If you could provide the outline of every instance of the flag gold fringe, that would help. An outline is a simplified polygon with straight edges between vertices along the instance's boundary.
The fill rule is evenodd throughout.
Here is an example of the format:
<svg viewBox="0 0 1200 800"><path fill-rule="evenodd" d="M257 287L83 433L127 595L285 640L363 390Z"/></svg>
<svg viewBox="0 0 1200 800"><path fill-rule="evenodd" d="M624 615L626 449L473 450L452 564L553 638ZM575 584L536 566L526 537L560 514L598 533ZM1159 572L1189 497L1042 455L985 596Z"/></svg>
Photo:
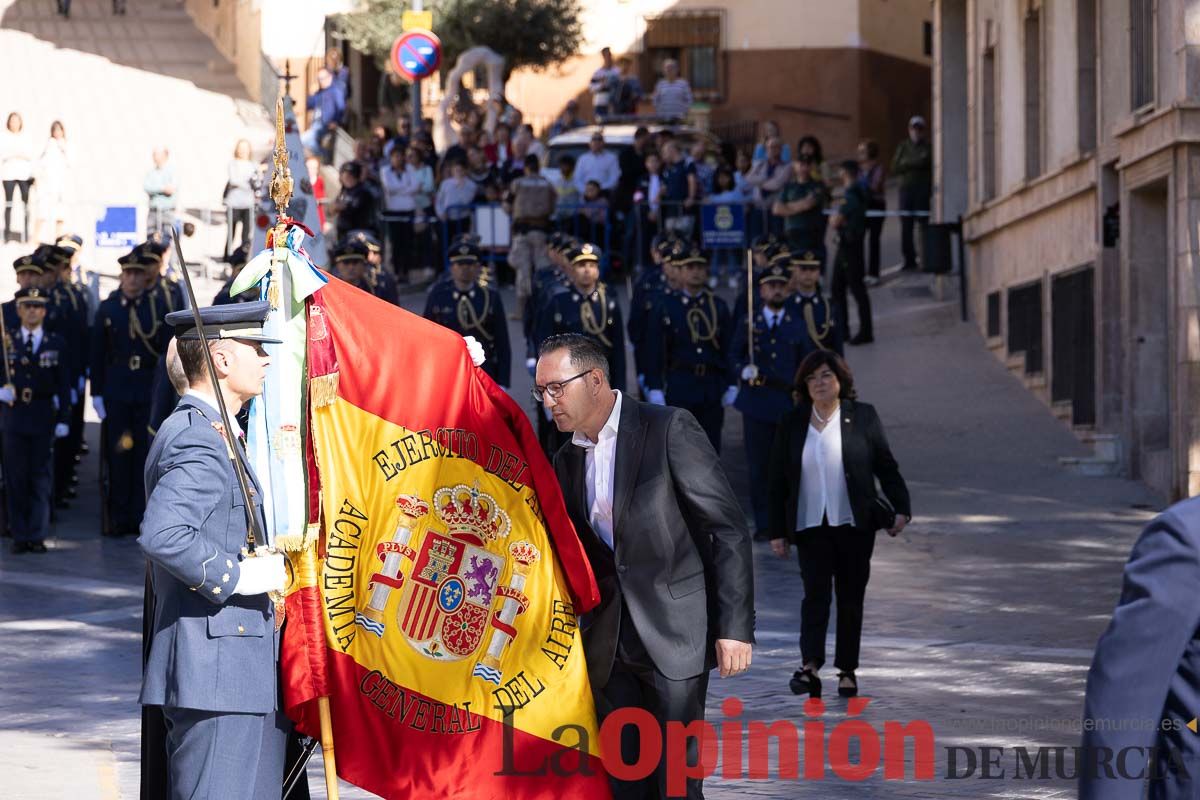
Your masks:
<svg viewBox="0 0 1200 800"><path fill-rule="evenodd" d="M339 375L336 371L331 374L311 377L309 389L310 401L313 408L323 408L333 404L337 396Z"/></svg>

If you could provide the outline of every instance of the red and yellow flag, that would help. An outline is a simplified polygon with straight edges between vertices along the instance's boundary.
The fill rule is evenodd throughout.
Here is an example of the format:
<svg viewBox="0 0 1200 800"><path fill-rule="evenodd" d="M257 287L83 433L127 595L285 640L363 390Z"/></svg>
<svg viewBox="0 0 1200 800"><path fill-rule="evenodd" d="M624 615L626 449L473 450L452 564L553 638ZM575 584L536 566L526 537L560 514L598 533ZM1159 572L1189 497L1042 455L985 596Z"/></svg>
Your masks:
<svg viewBox="0 0 1200 800"><path fill-rule="evenodd" d="M564 507L557 482L520 407L473 364L460 336L334 279L310 299L308 313L310 498L320 520L320 558L299 569L287 599L288 619L282 656L287 710L303 732L317 736L316 697L329 696L339 777L386 798L608 798L607 779L599 761L597 725L576 618L599 600L594 578Z"/></svg>

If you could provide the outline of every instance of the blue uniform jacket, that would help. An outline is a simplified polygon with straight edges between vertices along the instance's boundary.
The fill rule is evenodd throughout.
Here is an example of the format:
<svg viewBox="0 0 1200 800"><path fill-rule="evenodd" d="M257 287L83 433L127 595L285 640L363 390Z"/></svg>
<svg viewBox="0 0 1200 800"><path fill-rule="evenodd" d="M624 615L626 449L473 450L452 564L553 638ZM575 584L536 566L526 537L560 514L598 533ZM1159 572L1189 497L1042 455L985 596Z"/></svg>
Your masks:
<svg viewBox="0 0 1200 800"><path fill-rule="evenodd" d="M659 304L660 313L651 319L647 334L646 386L648 390L666 390L668 405L690 405L718 403L727 387L737 384L737 374L733 372L730 354L732 342L732 326L730 310L722 299L706 289L694 296L674 291L666 293Z"/></svg>
<svg viewBox="0 0 1200 800"><path fill-rule="evenodd" d="M789 298L788 306L798 318L805 332L806 346L803 357L818 349L832 350L839 355L843 355L843 344L840 330L834 322L830 302L818 292L810 297L796 293Z"/></svg>
<svg viewBox="0 0 1200 800"><path fill-rule="evenodd" d="M538 315L536 339L538 345L552 335L564 333L577 333L585 335L599 343L604 350L608 361L612 388L625 391L626 360L624 326L620 308L615 298L602 283L585 298L574 287L551 297L546 308Z"/></svg>
<svg viewBox="0 0 1200 800"><path fill-rule="evenodd" d="M233 595L240 576L240 549L246 546L247 524L244 505L226 440L213 425L221 419L217 410L194 395L186 395L162 426L152 443L145 469L147 503L138 542L151 565L151 579L156 600L151 649L144 671L140 703L223 712L268 713L276 708L276 654L273 605L266 594ZM255 512L262 518L260 486L247 465L254 491Z"/></svg>
<svg viewBox="0 0 1200 800"><path fill-rule="evenodd" d="M505 311L500 293L492 287L474 286L465 292L458 289L453 282L439 282L433 286L428 296L423 316L462 335L475 337L484 348L486 359L481 368L500 385L506 387L510 385L511 363L512 356Z"/></svg>
<svg viewBox="0 0 1200 800"><path fill-rule="evenodd" d="M754 362L760 376L753 385L742 381L734 407L747 417L766 423L778 423L784 414L794 407L792 392L796 373L800 363L808 352L808 337L795 308L785 302L782 319L773 330L769 330L762 309L756 312L754 318ZM748 327L744 322L734 328L731 349L735 372L740 376L743 368L750 363L748 351Z"/></svg>
<svg viewBox="0 0 1200 800"><path fill-rule="evenodd" d="M69 387L70 383L69 356L63 337L44 329L40 346L31 355L24 350L21 328L8 329L7 355L8 359L6 380L12 383L16 397L12 407L3 407L4 432L50 435L56 423L68 423L70 419Z"/></svg>
<svg viewBox="0 0 1200 800"><path fill-rule="evenodd" d="M101 303L94 320L91 338L90 373L92 395L103 397L106 403L121 402L150 404L156 365L171 335L170 329L163 322L154 293L145 294L132 301L117 290Z"/></svg>

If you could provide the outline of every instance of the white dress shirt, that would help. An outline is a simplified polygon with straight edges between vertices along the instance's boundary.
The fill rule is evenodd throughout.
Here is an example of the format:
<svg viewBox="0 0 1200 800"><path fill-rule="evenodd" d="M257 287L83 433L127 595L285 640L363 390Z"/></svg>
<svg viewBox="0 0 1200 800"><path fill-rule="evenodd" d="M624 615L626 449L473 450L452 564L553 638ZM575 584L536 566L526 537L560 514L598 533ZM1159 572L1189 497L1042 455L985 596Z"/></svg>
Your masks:
<svg viewBox="0 0 1200 800"><path fill-rule="evenodd" d="M589 150L578 157L574 174L575 184L581 195L585 192L587 181L595 180L603 191L614 189L621 175L617 156L612 152L605 150L598 155Z"/></svg>
<svg viewBox="0 0 1200 800"><path fill-rule="evenodd" d="M614 532L613 512L616 446L622 401L622 392L614 390L616 399L609 417L599 433L597 441L593 443L586 435L578 431L573 434L572 443L585 449L585 482L590 526L610 549L614 548Z"/></svg>
<svg viewBox="0 0 1200 800"><path fill-rule="evenodd" d="M22 345L27 346L30 339L32 336L32 352L37 353L40 348L44 334L44 328L40 326L32 330L22 327Z"/></svg>
<svg viewBox="0 0 1200 800"><path fill-rule="evenodd" d="M801 484L798 495L796 531L820 526L825 517L831 527L855 524L849 498L843 462L840 411L840 404L833 413L831 421L819 432L810 422L803 452L802 463Z"/></svg>
<svg viewBox="0 0 1200 800"><path fill-rule="evenodd" d="M762 312L766 325L769 330L773 329L782 321L784 313L784 309L774 310L764 306Z"/></svg>

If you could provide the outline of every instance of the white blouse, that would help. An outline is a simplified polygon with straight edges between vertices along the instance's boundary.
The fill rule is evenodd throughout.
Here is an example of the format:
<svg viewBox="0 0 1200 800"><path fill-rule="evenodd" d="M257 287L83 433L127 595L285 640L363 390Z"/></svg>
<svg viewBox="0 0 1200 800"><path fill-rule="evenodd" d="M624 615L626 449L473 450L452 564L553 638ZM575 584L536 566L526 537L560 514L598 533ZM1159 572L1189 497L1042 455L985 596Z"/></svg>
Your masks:
<svg viewBox="0 0 1200 800"><path fill-rule="evenodd" d="M842 454L840 406L822 432L818 431L810 422L802 456L801 484L798 495L796 530L800 531L820 526L824 516L832 527L855 524L849 499Z"/></svg>

